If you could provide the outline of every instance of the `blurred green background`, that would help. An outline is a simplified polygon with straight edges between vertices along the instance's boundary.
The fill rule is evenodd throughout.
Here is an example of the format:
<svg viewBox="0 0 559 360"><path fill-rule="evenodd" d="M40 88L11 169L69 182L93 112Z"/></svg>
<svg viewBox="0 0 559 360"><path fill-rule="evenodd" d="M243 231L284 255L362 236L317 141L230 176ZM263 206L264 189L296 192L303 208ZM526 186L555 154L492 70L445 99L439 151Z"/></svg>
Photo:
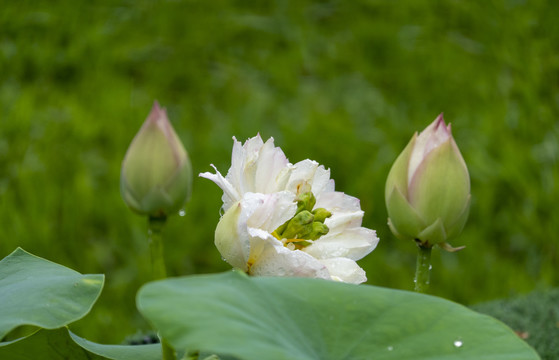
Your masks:
<svg viewBox="0 0 559 360"><path fill-rule="evenodd" d="M376 250L360 262L371 284L411 290L415 261L415 245L394 239L385 222L384 183L390 166L415 131L423 129L443 110L470 170L473 198L470 218L462 235L451 244L468 248L454 255L436 250L433 255L432 293L467 305L559 285L558 213L559 101L559 2L508 0L480 1L280 1L22 1L1 1L0 26L0 258L19 247L83 273L106 273L106 288L92 313L73 328L79 334L99 342L120 342L127 335L147 326L135 310L135 292L150 276L145 219L130 212L119 197L119 169L127 147L148 114L155 98L168 109L169 117L190 154L195 174L209 170L212 162L224 174L230 166L232 135L243 141L259 132L265 139L272 136L293 163L309 157L330 168L338 190L360 198L366 226L376 230L381 240ZM208 180L195 177L193 195L184 215L171 218L166 229L166 256L171 276L229 270L213 245L213 233L219 217L221 190Z"/></svg>

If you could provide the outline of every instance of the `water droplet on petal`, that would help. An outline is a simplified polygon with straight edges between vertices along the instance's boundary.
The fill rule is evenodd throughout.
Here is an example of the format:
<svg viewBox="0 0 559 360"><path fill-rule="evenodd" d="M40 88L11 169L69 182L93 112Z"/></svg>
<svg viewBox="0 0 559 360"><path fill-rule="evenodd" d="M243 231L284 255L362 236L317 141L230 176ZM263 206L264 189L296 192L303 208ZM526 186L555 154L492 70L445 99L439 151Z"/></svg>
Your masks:
<svg viewBox="0 0 559 360"><path fill-rule="evenodd" d="M455 347L459 348L463 346L463 342L460 340L455 340L453 344Z"/></svg>
<svg viewBox="0 0 559 360"><path fill-rule="evenodd" d="M393 346L388 346L387 350L390 351L394 350L393 349Z"/></svg>
<svg viewBox="0 0 559 360"><path fill-rule="evenodd" d="M183 209L181 209L179 212L179 216L183 217L184 215L185 217L186 211Z"/></svg>

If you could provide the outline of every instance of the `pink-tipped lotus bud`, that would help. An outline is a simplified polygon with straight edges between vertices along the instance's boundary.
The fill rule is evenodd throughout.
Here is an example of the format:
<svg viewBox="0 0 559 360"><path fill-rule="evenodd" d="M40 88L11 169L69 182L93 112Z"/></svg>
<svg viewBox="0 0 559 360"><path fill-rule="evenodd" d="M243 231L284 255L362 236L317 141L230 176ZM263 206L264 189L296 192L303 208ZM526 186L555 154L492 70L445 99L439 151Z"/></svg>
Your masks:
<svg viewBox="0 0 559 360"><path fill-rule="evenodd" d="M445 124L442 114L420 134L415 133L406 147L396 160L389 173L385 189L385 197L391 231L399 238L412 239L422 246L430 247L436 244L446 249L453 249L446 242L460 233L468 217L470 202L470 183L469 174L463 158L451 134L451 126Z"/></svg>
<svg viewBox="0 0 559 360"><path fill-rule="evenodd" d="M187 153L167 117L166 111L156 101L148 117L130 144L122 164L120 186L122 198L131 209L140 214L155 217L165 217L180 210L190 195L192 178L191 164Z"/></svg>

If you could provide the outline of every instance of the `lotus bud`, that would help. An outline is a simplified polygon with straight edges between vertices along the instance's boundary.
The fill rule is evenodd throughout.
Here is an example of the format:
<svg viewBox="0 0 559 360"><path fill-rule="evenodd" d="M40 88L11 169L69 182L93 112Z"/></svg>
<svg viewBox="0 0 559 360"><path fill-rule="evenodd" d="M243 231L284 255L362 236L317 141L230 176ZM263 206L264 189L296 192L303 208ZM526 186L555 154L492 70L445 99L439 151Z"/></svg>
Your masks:
<svg viewBox="0 0 559 360"><path fill-rule="evenodd" d="M446 241L460 234L468 217L470 202L470 183L469 174L463 158L451 134L451 126L445 124L442 113L420 134L415 133L406 147L396 160L389 173L385 189L385 199L389 217L388 222L390 228L396 237L415 240L420 246L429 248L436 245L453 252L462 248L452 248Z"/></svg>
<svg viewBox="0 0 559 360"><path fill-rule="evenodd" d="M189 197L191 191L192 173L191 165L188 154L174 130L167 117L166 111L155 102L149 115L130 145L125 156L122 164L120 184L121 194L124 201L132 210L140 214L156 218L165 217L180 210Z"/></svg>

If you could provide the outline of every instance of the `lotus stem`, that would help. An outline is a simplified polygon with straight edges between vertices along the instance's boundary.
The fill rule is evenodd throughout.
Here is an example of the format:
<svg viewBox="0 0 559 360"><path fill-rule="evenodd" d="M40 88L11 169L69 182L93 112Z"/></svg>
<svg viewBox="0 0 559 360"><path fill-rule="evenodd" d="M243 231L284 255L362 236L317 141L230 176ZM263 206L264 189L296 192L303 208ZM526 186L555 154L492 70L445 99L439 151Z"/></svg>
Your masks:
<svg viewBox="0 0 559 360"><path fill-rule="evenodd" d="M166 278L166 269L164 257L162 230L166 221L166 217L150 217L148 219L148 240L151 254L152 274L152 280L160 280ZM160 340L162 348L162 360L176 360L176 352L160 335Z"/></svg>
<svg viewBox="0 0 559 360"><path fill-rule="evenodd" d="M414 281L415 285L414 291L421 293L426 293L429 287L430 279L431 261L431 247L425 247L418 244L418 251L416 269Z"/></svg>
<svg viewBox="0 0 559 360"><path fill-rule="evenodd" d="M166 221L166 217L151 217L150 215L148 225L148 240L151 254L152 274L152 280L166 279L166 270L164 258L162 230Z"/></svg>

